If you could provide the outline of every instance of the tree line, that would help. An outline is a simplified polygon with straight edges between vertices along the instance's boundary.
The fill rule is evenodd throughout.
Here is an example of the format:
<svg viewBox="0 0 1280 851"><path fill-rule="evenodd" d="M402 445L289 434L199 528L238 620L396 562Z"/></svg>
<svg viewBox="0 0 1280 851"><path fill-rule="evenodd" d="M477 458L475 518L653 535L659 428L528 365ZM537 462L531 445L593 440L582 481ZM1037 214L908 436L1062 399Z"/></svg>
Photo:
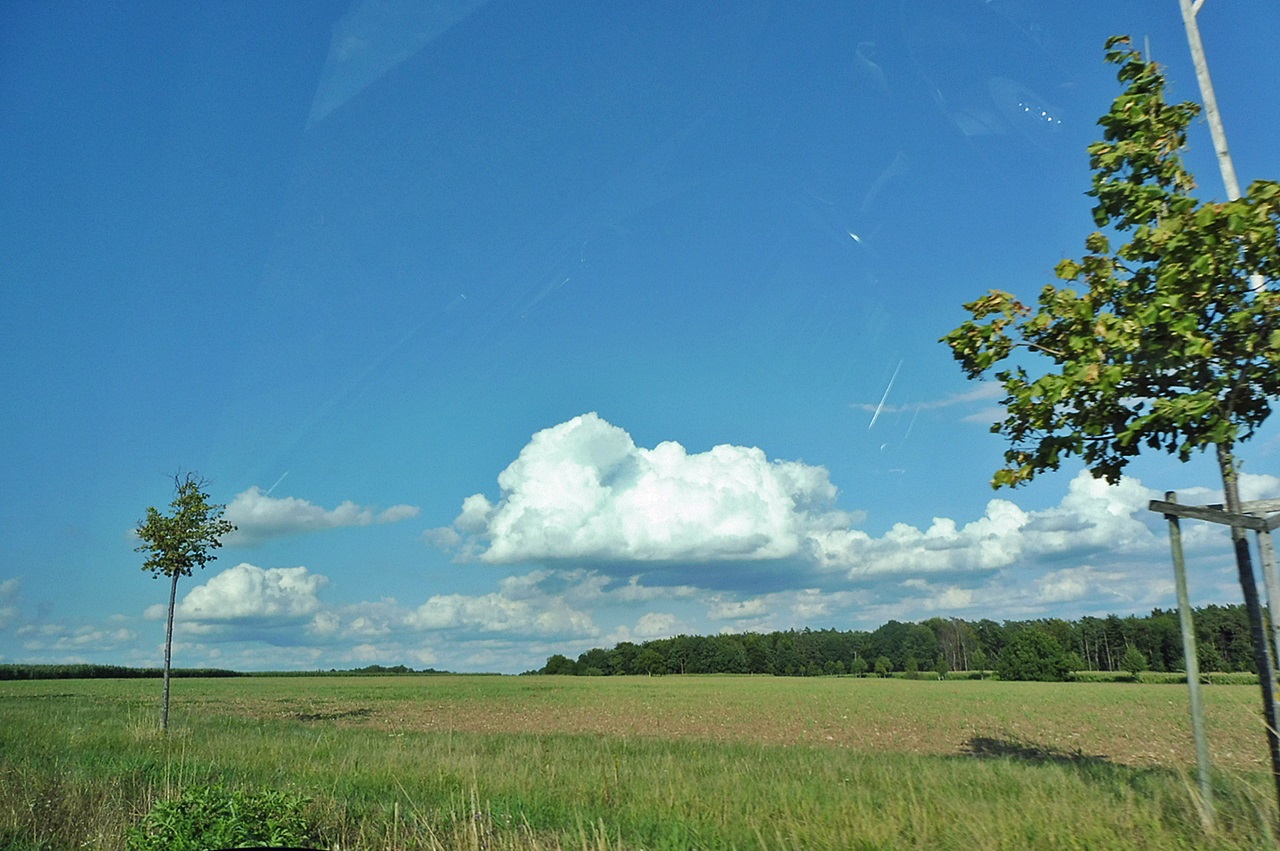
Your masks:
<svg viewBox="0 0 1280 851"><path fill-rule="evenodd" d="M60 664L0 663L0 680L95 679L121 679L162 678L164 674L163 668L144 668L90 663ZM416 670L402 664L391 666L374 664L360 668L338 670L245 672L215 668L172 668L169 675L174 678L278 677L434 675L443 675L451 672L430 668Z"/></svg>
<svg viewBox="0 0 1280 851"><path fill-rule="evenodd" d="M1147 616L1084 617L1074 621L1055 618L1003 622L936 617L917 623L892 620L873 631L814 629L702 636L682 635L639 643L623 642L611 648L593 648L573 659L561 654L551 655L542 669L530 673L588 676L728 673L784 676L867 675L928 671L993 671L1006 679L1063 679L1069 671L1179 671L1185 668L1177 611L1156 608ZM1207 605L1194 611L1201 671L1210 672L1256 672L1247 613L1243 605Z"/></svg>
<svg viewBox="0 0 1280 851"><path fill-rule="evenodd" d="M102 664L79 663L75 664L39 664L12 663L0 665L0 680L88 679L120 679L163 678L163 668L141 668ZM171 670L170 675L175 678L210 678L243 676L237 671L213 668L179 668Z"/></svg>

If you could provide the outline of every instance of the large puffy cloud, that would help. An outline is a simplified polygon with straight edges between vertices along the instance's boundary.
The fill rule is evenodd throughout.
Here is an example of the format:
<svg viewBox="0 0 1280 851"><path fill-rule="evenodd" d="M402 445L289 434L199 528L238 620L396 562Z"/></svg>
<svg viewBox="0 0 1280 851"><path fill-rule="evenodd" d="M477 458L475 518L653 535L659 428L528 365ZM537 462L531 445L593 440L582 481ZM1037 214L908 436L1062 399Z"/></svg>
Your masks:
<svg viewBox="0 0 1280 851"><path fill-rule="evenodd" d="M1152 527L1160 520L1148 512L1147 503L1158 495L1135 479L1123 479L1113 487L1083 471L1070 482L1068 492L1059 505L1041 511L1027 511L1005 499L990 499L983 516L962 526L948 518L935 518L927 530L899 523L878 539L855 529L833 530L815 535L817 559L827 568L847 570L851 578L888 574L918 575L942 572L999 570L1027 560L1049 560L1107 551L1115 555L1149 554L1166 545Z"/></svg>
<svg viewBox="0 0 1280 851"><path fill-rule="evenodd" d="M329 583L327 577L309 572L306 567L264 569L248 563L241 563L214 576L206 583L192 588L176 607L175 615L181 620L208 624L226 622L267 620L284 622L306 620L322 608L317 593ZM153 619L165 616L166 606L158 604L147 608L146 616Z"/></svg>
<svg viewBox="0 0 1280 851"><path fill-rule="evenodd" d="M638 449L627 433L591 413L538 433L500 477L501 497L496 503L479 494L467 498L452 528L437 531L437 540L451 538L465 556L491 562L600 560L595 583L623 568L645 579L632 590L651 594L664 585L708 602L707 618L736 630L801 625L839 615L844 621L925 616L944 611L1000 611L1031 616L1067 607L1096 611L1168 604L1166 523L1147 506L1164 495L1127 476L1114 486L1079 471L1057 504L1033 510L1009 498L991 499L979 516L964 521L940 516L924 527L899 522L878 536L854 527L854 516L832 508L835 491L822 467L768 460L760 450L725 445L697 455L672 442ZM440 597L419 611L420 623L484 628L532 623L514 586L492 599ZM1184 524L1183 543L1198 560L1204 577L1226 599L1234 594L1229 581L1216 576L1226 528L1206 523ZM1276 476L1244 474L1240 485L1248 500L1274 496L1280 489ZM1184 503L1214 502L1222 497L1207 488L1183 488ZM594 586L586 580L576 589L575 611L596 612L597 603L582 595ZM724 570L690 574L686 565L701 562L726 566ZM546 590L548 574L529 574L527 580ZM776 582L757 582L752 571L766 571ZM682 584L698 575L697 588Z"/></svg>
<svg viewBox="0 0 1280 851"><path fill-rule="evenodd" d="M227 545L250 545L271 538L333 528L393 523L416 516L419 510L416 506L398 505L379 511L346 500L334 509L327 510L308 501L292 497L274 498L254 486L236 496L226 508L225 519L237 526L237 530L226 538Z"/></svg>
<svg viewBox="0 0 1280 851"><path fill-rule="evenodd" d="M811 582L819 575L864 581L957 572L991 573L1020 565L1040 564L1055 569L1073 558L1079 564L1105 551L1108 559L1149 558L1167 549L1162 519L1148 510L1148 502L1163 495L1126 476L1113 486L1081 470L1058 505L1031 511L1006 498L990 499L981 516L966 523L939 516L925 529L900 522L878 537L853 527L858 516L833 508L836 491L824 468L793 461L770 461L760 449L725 445L692 455L676 442L664 442L652 449L638 448L626 432L591 413L537 433L498 478L502 497L495 503L480 493L466 498L453 526L430 533L436 542L459 548L463 556L498 564L531 561L595 561L629 564L657 580L661 564L718 563L738 566L789 558L789 570L806 562L815 572L794 574L795 582ZM1275 493L1280 485L1275 476L1242 476L1242 488L1251 499ZM1184 539L1193 548L1214 539L1215 530L1196 527ZM1200 501L1204 494L1193 488L1187 501Z"/></svg>
<svg viewBox="0 0 1280 851"><path fill-rule="evenodd" d="M831 507L836 493L825 468L789 461L770 461L759 448L721 445L703 453L689 453L677 442L664 442L651 449L637 447L627 432L590 413L537 433L497 479L503 495L495 505L480 493L467 498L451 529L434 531L436 542L461 544L465 553L494 564L538 560L591 559L633 562L691 561L712 562L792 558L803 551L812 532L847 526L854 518Z"/></svg>

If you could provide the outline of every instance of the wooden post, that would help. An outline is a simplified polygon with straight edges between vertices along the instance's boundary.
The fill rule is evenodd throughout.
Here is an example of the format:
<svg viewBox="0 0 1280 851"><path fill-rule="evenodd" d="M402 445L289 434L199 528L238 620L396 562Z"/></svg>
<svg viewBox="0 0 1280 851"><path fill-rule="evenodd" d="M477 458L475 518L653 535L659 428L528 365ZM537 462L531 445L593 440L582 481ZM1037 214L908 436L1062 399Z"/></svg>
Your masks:
<svg viewBox="0 0 1280 851"><path fill-rule="evenodd" d="M1268 614L1271 622L1273 642L1272 647L1272 659L1280 668L1280 618L1277 618L1277 613L1280 609L1280 578L1277 574L1276 555L1269 528L1264 528L1256 530L1268 602Z"/></svg>
<svg viewBox="0 0 1280 851"><path fill-rule="evenodd" d="M1275 666L1273 662L1276 652L1271 638L1267 635L1247 538L1247 529L1259 534L1260 546L1270 546L1270 532L1280 524L1280 499L1240 502L1236 491L1224 474L1225 505L1183 506L1172 500L1149 502L1149 508L1170 517L1189 517L1229 526L1246 610L1249 616L1250 634L1262 693L1266 735L1277 797L1280 801L1280 708L1277 704ZM1265 574L1274 562L1274 551L1263 554ZM1228 470L1227 462L1221 460L1225 450L1219 446L1220 463Z"/></svg>
<svg viewBox="0 0 1280 851"><path fill-rule="evenodd" d="M1199 784L1204 813L1211 826L1215 818L1211 780L1211 774L1205 725L1195 633L1186 577L1185 563L1180 533L1179 518L1175 515L1167 514L1178 604L1186 673L1189 691L1192 728L1197 760ZM1167 492L1166 501L1177 504L1176 492Z"/></svg>

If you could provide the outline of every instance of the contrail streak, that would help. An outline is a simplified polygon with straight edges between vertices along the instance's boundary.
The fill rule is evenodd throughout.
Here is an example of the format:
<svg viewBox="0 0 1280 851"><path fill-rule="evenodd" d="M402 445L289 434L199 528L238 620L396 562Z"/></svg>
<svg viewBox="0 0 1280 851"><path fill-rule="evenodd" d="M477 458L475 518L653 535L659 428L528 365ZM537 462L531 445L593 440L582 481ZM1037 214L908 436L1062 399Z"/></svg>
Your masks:
<svg viewBox="0 0 1280 851"><path fill-rule="evenodd" d="M289 472L287 469L276 481L264 494L269 496L272 491L282 482Z"/></svg>
<svg viewBox="0 0 1280 851"><path fill-rule="evenodd" d="M883 409L889 394L895 382L903 361L900 360L894 371L881 399L877 406L868 426L868 431L874 426Z"/></svg>

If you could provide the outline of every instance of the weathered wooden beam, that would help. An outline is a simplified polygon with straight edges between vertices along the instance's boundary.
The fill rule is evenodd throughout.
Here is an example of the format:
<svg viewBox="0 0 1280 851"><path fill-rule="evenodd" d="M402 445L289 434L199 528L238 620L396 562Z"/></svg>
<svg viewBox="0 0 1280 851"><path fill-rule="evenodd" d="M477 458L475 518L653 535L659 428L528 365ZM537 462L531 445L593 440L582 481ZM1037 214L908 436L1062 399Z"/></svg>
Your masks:
<svg viewBox="0 0 1280 851"><path fill-rule="evenodd" d="M1280 512L1280 499L1268 499L1241 503L1241 512L1256 515L1262 515ZM1224 504L1220 503L1204 504L1198 507L1216 509L1225 509Z"/></svg>
<svg viewBox="0 0 1280 851"><path fill-rule="evenodd" d="M1229 526L1257 531L1268 531L1270 521L1250 514L1230 514L1220 507L1183 505L1163 500L1150 500L1149 509L1167 516L1189 517Z"/></svg>
<svg viewBox="0 0 1280 851"><path fill-rule="evenodd" d="M1268 514L1280 512L1280 498L1273 499L1261 500L1241 503L1241 510L1246 513L1257 514Z"/></svg>

